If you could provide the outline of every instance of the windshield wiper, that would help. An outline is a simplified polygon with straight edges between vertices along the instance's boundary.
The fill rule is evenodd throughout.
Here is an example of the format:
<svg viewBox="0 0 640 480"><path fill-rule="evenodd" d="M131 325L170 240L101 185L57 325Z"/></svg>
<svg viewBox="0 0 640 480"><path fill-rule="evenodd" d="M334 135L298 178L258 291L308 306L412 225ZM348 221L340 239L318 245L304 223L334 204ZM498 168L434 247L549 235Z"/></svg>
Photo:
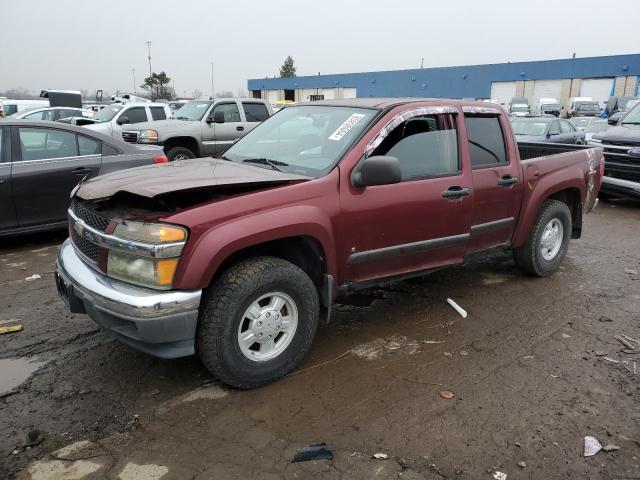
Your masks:
<svg viewBox="0 0 640 480"><path fill-rule="evenodd" d="M179 117L176 117L176 119L185 120L190 120L189 118L181 116L177 116Z"/></svg>
<svg viewBox="0 0 640 480"><path fill-rule="evenodd" d="M278 166L289 166L289 164L277 160L273 160L266 158L249 158L242 161L248 163L254 163L267 165L271 166L273 170L282 171Z"/></svg>
<svg viewBox="0 0 640 480"><path fill-rule="evenodd" d="M622 122L623 126L625 124L637 125L640 125L640 122Z"/></svg>

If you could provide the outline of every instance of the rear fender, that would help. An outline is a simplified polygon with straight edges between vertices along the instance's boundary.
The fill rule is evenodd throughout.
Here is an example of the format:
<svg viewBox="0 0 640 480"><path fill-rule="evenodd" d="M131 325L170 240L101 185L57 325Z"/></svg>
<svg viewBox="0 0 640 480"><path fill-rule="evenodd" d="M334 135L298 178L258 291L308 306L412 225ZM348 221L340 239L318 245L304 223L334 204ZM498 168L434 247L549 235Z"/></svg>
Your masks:
<svg viewBox="0 0 640 480"><path fill-rule="evenodd" d="M244 217L213 228L206 232L193 244L188 244L176 273L175 287L182 289L204 288L208 286L218 269L225 260L238 251L267 242L292 237L306 236L315 239L322 248L326 270L325 274L336 277L336 263L333 230L328 217L318 208L307 205L299 205L277 210L262 212L255 215Z"/></svg>

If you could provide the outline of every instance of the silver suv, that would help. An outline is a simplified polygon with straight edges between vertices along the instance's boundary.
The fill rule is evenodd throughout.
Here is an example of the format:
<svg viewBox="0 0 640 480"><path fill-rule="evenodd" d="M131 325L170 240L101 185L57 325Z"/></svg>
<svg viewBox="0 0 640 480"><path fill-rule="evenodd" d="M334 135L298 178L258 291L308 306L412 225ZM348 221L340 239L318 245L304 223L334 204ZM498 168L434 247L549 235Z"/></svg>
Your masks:
<svg viewBox="0 0 640 480"><path fill-rule="evenodd" d="M122 138L125 142L161 145L170 161L220 155L236 141L272 114L270 103L260 99L219 98L214 100L194 100L188 102L175 112L172 119L168 120L139 123L125 129L122 133Z"/></svg>

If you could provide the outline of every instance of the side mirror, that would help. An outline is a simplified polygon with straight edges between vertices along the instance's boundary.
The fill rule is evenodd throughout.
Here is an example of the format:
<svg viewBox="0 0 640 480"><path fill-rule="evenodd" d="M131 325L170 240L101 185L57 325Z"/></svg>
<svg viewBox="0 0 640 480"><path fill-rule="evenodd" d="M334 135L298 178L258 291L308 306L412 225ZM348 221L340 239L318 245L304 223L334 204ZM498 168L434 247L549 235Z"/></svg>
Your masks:
<svg viewBox="0 0 640 480"><path fill-rule="evenodd" d="M214 110L213 120L215 123L219 123L220 124L225 123L225 119L224 112L220 110L216 110L215 112Z"/></svg>
<svg viewBox="0 0 640 480"><path fill-rule="evenodd" d="M400 161L395 157L389 156L372 156L363 160L354 170L351 176L351 182L354 187L361 188L378 185L384 185L398 183L402 180Z"/></svg>
<svg viewBox="0 0 640 480"><path fill-rule="evenodd" d="M129 118L125 116L122 116L118 118L116 122L118 125L129 124L130 122Z"/></svg>
<svg viewBox="0 0 640 480"><path fill-rule="evenodd" d="M619 112L612 115L607 119L607 123L610 125L617 125L622 115L619 114Z"/></svg>

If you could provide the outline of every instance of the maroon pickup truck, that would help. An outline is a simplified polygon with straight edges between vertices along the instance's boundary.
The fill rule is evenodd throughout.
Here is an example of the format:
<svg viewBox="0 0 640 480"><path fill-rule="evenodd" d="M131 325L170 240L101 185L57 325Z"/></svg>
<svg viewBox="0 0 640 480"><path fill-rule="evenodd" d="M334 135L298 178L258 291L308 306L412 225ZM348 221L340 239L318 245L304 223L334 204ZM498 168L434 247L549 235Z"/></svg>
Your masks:
<svg viewBox="0 0 640 480"><path fill-rule="evenodd" d="M74 192L69 213L69 238L60 249L56 275L58 291L73 313L88 313L95 321L130 346L165 359L195 354L222 381L239 388L252 388L277 379L293 369L309 350L321 317L328 320L333 302L340 294L386 281L424 274L444 266L462 263L467 255L495 247L511 248L517 265L532 275L545 276L557 270L567 251L569 240L581 236L582 216L595 206L604 167L602 149L550 144L517 144L504 111L496 105L452 100L362 99L314 102L285 108L238 141L220 158L199 159L125 170L86 181Z"/></svg>

